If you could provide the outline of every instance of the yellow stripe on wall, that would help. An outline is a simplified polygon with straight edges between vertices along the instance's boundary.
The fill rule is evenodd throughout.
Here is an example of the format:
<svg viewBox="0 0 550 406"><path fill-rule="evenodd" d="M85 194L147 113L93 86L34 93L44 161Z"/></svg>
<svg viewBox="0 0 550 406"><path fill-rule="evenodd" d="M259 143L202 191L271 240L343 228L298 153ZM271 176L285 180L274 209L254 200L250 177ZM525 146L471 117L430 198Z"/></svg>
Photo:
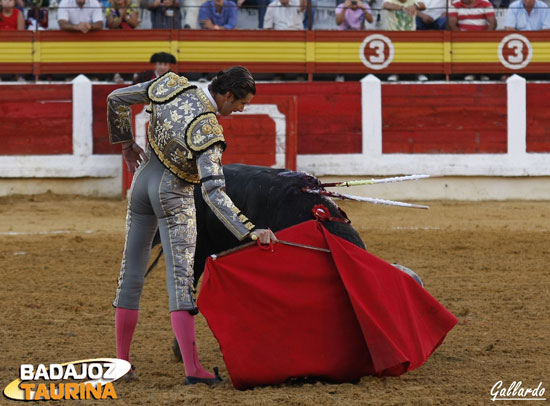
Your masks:
<svg viewBox="0 0 550 406"><path fill-rule="evenodd" d="M40 53L41 51L41 62L48 63L73 62L148 62L153 53L163 51L170 52L170 41L98 41L96 42L41 42Z"/></svg>
<svg viewBox="0 0 550 406"><path fill-rule="evenodd" d="M32 63L32 42L15 42L11 43L7 42L0 42L0 63Z"/></svg>
<svg viewBox="0 0 550 406"><path fill-rule="evenodd" d="M393 62L402 63L442 63L444 60L444 43L416 42L393 42L395 53ZM361 63L359 54L361 43L341 42L320 42L316 44L315 62L326 63L334 62L351 63Z"/></svg>
<svg viewBox="0 0 550 406"><path fill-rule="evenodd" d="M216 62L231 61L254 62L306 62L306 42L281 42L233 41L229 42L217 41L181 41L179 44L179 52L181 60L189 62Z"/></svg>
<svg viewBox="0 0 550 406"><path fill-rule="evenodd" d="M62 63L66 62L85 63L148 62L151 54L161 51L171 52L178 51L177 59L189 62L222 62L226 61L290 63L316 62L321 63L362 63L359 56L360 42L292 42L230 41L113 41L63 42L46 41L34 44L34 61L33 57L33 42L0 42L0 63ZM393 42L395 51L393 63L499 63L498 52L498 42ZM550 42L536 42L532 41L533 55L532 62L550 63Z"/></svg>
<svg viewBox="0 0 550 406"><path fill-rule="evenodd" d="M531 42L533 50L533 55L532 62L541 62L546 63L550 62L550 42Z"/></svg>
<svg viewBox="0 0 550 406"><path fill-rule="evenodd" d="M452 63L499 63L498 52L499 42L475 42L467 43L457 42L452 45Z"/></svg>

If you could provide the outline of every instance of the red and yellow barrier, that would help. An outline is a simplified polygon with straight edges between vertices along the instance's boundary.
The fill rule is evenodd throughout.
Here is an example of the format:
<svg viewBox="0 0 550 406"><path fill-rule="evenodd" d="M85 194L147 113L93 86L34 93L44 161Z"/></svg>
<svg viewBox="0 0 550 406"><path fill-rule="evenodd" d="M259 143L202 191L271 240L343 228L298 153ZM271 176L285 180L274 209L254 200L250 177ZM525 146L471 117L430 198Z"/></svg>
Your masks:
<svg viewBox="0 0 550 406"><path fill-rule="evenodd" d="M538 73L550 71L550 38L546 32L514 32L502 31L477 33L440 31L418 32L382 32L368 31L350 32L328 31L273 31L239 30L223 32L196 30L138 30L130 32L104 31L82 34L57 31L27 32L0 32L0 73L93 73L134 72L150 68L148 61L153 52L165 51L177 55L179 72L213 72L234 64L243 64L255 72L278 73L289 72L313 74L318 73L521 73Z"/></svg>

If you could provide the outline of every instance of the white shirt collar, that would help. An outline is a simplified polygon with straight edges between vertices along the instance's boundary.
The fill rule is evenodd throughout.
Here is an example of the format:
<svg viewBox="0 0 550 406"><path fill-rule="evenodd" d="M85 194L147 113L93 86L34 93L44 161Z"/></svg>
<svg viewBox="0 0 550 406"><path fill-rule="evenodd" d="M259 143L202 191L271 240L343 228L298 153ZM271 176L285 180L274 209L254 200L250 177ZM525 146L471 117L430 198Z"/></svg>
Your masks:
<svg viewBox="0 0 550 406"><path fill-rule="evenodd" d="M203 90L210 101L214 107L216 112L218 112L218 108L217 104L214 99L208 88L203 89Z"/></svg>

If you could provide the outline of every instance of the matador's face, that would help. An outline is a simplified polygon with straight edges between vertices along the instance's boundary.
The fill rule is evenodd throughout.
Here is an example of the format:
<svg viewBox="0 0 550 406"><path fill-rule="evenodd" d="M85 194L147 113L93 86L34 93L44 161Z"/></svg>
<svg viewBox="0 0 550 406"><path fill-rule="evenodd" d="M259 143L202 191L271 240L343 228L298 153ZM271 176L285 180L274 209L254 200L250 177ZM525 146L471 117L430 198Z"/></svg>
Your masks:
<svg viewBox="0 0 550 406"><path fill-rule="evenodd" d="M224 96L224 100L219 110L220 115L224 116L228 116L234 112L240 111L240 112L244 111L245 106L250 103L253 97L253 94L249 93L245 98L241 99L237 99L231 92L227 92Z"/></svg>

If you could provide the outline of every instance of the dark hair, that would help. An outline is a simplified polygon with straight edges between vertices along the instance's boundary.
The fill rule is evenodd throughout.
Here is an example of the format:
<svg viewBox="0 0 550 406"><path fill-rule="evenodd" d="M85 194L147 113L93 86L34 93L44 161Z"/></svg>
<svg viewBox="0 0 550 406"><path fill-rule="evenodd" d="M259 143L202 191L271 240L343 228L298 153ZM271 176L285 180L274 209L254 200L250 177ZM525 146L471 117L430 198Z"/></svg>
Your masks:
<svg viewBox="0 0 550 406"><path fill-rule="evenodd" d="M159 52L154 54L153 54L150 59L151 64L152 63L164 63L177 64L176 59L172 54L165 52Z"/></svg>
<svg viewBox="0 0 550 406"><path fill-rule="evenodd" d="M255 82L250 72L245 67L239 66L234 66L225 70L218 72L215 78L214 78L209 86L209 90L213 93L218 94L224 94L229 91L238 99L244 99L249 94L256 95L256 89Z"/></svg>

